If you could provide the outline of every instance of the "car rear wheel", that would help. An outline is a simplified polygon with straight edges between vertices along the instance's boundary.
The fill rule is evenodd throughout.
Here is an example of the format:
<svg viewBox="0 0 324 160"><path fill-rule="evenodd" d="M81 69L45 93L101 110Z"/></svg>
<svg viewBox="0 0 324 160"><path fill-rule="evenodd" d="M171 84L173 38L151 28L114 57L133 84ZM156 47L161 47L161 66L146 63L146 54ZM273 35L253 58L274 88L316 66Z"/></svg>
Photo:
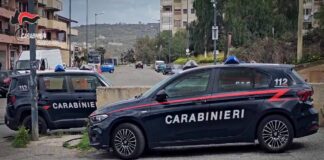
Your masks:
<svg viewBox="0 0 324 160"><path fill-rule="evenodd" d="M44 135L45 134L47 133L47 126L46 122L43 118L39 116L38 119L38 123L39 133ZM25 117L23 121L22 122L22 126L23 126L28 130L29 130L30 133L32 129L32 119L30 115L29 116Z"/></svg>
<svg viewBox="0 0 324 160"><path fill-rule="evenodd" d="M145 139L143 134L141 130L136 126L132 124L128 123L126 123L119 125L113 132L112 141L112 145L115 155L122 159L134 159L139 157L143 152L145 148Z"/></svg>
<svg viewBox="0 0 324 160"><path fill-rule="evenodd" d="M263 119L260 124L258 128L257 135L259 143L263 149L264 149L268 152L278 153L281 152L285 151L292 143L294 135L294 131L292 125L288 119L282 116L278 115L272 115L274 116L269 116Z"/></svg>

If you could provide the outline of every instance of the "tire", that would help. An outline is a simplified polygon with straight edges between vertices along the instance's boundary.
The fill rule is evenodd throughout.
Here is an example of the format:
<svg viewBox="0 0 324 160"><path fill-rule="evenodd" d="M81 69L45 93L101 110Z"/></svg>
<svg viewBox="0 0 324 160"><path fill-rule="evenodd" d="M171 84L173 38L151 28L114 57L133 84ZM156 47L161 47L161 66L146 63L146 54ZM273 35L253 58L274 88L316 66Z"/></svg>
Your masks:
<svg viewBox="0 0 324 160"><path fill-rule="evenodd" d="M112 143L112 147L116 156L122 159L135 159L139 157L144 151L145 147L145 138L141 130L136 126L132 124L128 123L126 123L119 125L113 132L111 141ZM121 146L128 147L128 150L126 150ZM125 139L126 141L119 139L123 138L123 137L127 138ZM131 140L133 141L128 141Z"/></svg>
<svg viewBox="0 0 324 160"><path fill-rule="evenodd" d="M39 116L38 118L39 128L39 133L43 135L45 135L47 132L47 128L48 130L46 122L43 118ZM32 123L31 119L32 120L30 115L26 117L25 117L22 122L22 126L23 126L31 132L31 121Z"/></svg>
<svg viewBox="0 0 324 160"><path fill-rule="evenodd" d="M275 153L279 153L284 151L289 148L293 141L294 134L294 130L292 125L290 121L286 118L282 116L278 115L274 115L266 117L260 122L260 123L257 130L257 136L259 143L264 150L268 152Z"/></svg>

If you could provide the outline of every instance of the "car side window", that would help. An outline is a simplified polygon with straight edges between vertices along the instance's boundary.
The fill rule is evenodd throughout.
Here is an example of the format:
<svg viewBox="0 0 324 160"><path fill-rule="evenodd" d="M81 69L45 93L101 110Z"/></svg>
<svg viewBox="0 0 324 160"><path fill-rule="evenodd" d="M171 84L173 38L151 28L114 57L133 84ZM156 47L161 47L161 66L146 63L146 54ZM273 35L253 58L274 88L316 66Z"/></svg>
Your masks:
<svg viewBox="0 0 324 160"><path fill-rule="evenodd" d="M193 96L202 94L206 92L208 88L209 80L211 73L210 71L204 71L202 72L185 75L184 77L179 78L179 79L172 82L172 83L165 87L165 91L169 98L182 97L189 96Z"/></svg>
<svg viewBox="0 0 324 160"><path fill-rule="evenodd" d="M270 86L271 80L271 76L268 75L264 73L257 71L256 70L254 77L254 89L262 89L269 88Z"/></svg>
<svg viewBox="0 0 324 160"><path fill-rule="evenodd" d="M253 89L253 70L246 68L226 68L220 70L218 85L220 87L218 87L221 92L240 91L245 90L249 90Z"/></svg>
<svg viewBox="0 0 324 160"><path fill-rule="evenodd" d="M95 91L98 86L102 86L97 77L93 76L71 76L71 80L73 88L75 92L88 92Z"/></svg>
<svg viewBox="0 0 324 160"><path fill-rule="evenodd" d="M66 78L63 76L45 76L41 78L44 84L44 90L48 92L67 92Z"/></svg>

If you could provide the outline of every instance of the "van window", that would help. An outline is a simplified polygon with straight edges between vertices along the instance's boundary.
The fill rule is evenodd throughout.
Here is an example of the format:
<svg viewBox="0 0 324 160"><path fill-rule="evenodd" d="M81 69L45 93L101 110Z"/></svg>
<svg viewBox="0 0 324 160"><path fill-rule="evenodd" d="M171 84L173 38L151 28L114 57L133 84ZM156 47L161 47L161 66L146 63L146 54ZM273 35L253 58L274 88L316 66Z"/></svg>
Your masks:
<svg viewBox="0 0 324 160"><path fill-rule="evenodd" d="M67 91L67 87L65 77L63 76L46 76L41 78L44 84L45 90L49 92L65 92Z"/></svg>
<svg viewBox="0 0 324 160"><path fill-rule="evenodd" d="M101 86L101 84L98 79L97 77L93 76L71 76L71 80L73 88L75 91L76 92L88 92L95 91L98 86Z"/></svg>

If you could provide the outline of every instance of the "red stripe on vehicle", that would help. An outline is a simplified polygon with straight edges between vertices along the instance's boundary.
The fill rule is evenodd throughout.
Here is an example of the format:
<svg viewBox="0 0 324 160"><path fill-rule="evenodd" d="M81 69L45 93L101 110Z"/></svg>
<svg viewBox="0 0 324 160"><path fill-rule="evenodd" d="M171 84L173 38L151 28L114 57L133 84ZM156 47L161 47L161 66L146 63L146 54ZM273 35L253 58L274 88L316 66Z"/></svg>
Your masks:
<svg viewBox="0 0 324 160"><path fill-rule="evenodd" d="M129 110L136 109L153 106L160 105L172 104L184 102L202 100L215 99L231 97L244 96L258 95L271 94L276 94L268 100L270 101L268 102L280 101L281 99L279 98L290 90L288 89L275 89L271 90L254 91L250 91L231 93L219 94L207 96L198 97L192 98L188 98L176 100L173 100L165 102L157 103L159 102L154 103L146 104L135 106L128 107L116 110L110 112L108 113L112 113L119 112Z"/></svg>

